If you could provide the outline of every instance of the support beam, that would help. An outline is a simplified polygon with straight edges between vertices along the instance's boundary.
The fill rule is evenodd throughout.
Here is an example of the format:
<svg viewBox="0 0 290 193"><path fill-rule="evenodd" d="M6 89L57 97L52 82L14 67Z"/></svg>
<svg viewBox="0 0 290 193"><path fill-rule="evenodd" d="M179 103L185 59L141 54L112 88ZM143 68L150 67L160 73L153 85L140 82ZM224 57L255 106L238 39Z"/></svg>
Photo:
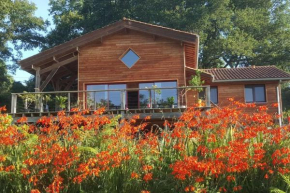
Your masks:
<svg viewBox="0 0 290 193"><path fill-rule="evenodd" d="M48 72L52 70L60 67L70 63L77 60L78 58L78 56L74 56L74 57L68 59L54 64L48 67L41 70L40 73L41 74Z"/></svg>
<svg viewBox="0 0 290 193"><path fill-rule="evenodd" d="M32 66L32 70L33 68L36 72L35 79L35 92L39 92L40 90L40 83L41 79L40 74L40 67L38 67Z"/></svg>
<svg viewBox="0 0 290 193"><path fill-rule="evenodd" d="M54 68L56 69L53 69L47 77L45 81L41 84L40 88L40 92L42 92L47 85L52 79L54 75L55 75L59 68Z"/></svg>
<svg viewBox="0 0 290 193"><path fill-rule="evenodd" d="M64 89L64 91L68 91L73 84L77 77L77 75L73 75L68 79L68 83Z"/></svg>

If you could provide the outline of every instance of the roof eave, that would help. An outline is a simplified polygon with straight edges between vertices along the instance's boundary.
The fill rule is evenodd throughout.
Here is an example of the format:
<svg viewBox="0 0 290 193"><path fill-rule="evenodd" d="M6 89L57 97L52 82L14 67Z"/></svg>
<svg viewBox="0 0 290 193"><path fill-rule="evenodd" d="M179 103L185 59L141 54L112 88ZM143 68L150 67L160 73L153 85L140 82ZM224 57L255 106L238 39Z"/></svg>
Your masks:
<svg viewBox="0 0 290 193"><path fill-rule="evenodd" d="M290 81L290 78L263 78L261 79L239 79L223 80L214 80L212 81L216 83L223 82L243 82L258 81Z"/></svg>

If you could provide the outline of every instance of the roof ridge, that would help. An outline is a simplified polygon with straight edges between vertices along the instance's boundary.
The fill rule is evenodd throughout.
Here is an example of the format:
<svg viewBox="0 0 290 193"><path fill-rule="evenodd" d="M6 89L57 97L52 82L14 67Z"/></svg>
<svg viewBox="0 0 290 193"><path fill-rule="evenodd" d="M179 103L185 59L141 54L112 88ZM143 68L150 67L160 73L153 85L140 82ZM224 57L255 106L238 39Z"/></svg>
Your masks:
<svg viewBox="0 0 290 193"><path fill-rule="evenodd" d="M196 33L190 32L176 29L168 27L162 26L155 24L153 24L149 23L136 20L127 18L125 17L124 16L122 20L125 21L130 21L143 24L156 27L165 29L174 31L183 33L193 35L200 36Z"/></svg>

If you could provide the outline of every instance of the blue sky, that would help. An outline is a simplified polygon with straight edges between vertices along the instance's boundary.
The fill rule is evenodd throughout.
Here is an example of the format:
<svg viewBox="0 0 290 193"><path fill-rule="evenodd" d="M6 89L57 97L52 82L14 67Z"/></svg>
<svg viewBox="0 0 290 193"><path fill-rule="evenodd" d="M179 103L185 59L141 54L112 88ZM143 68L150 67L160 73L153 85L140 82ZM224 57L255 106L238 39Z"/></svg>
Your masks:
<svg viewBox="0 0 290 193"><path fill-rule="evenodd" d="M52 18L49 15L49 11L48 13L49 5L48 7L49 0L31 0L29 1L35 3L36 7L37 7L37 11L35 13L36 16L41 17L45 20L47 20L47 19L52 22ZM15 81L19 81L23 82L26 80L28 80L31 75L31 74L28 73L20 69L19 68L14 76L12 73L12 77L13 75ZM33 49L35 50L26 51L22 51L23 55L22 59L24 59L36 54L39 53L40 50L38 49Z"/></svg>

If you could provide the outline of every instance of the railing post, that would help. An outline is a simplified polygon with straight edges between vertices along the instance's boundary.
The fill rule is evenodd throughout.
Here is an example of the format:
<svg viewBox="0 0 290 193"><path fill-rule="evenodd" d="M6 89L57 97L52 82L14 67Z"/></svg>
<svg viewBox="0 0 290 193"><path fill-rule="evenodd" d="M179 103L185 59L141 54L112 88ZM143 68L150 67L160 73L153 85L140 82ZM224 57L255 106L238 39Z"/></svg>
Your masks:
<svg viewBox="0 0 290 193"><path fill-rule="evenodd" d="M69 91L68 96L68 111L70 111L71 107L71 93Z"/></svg>
<svg viewBox="0 0 290 193"><path fill-rule="evenodd" d="M42 100L43 102L42 98L43 98L41 94L40 93L39 104L39 108L40 112L43 112L43 105Z"/></svg>
<svg viewBox="0 0 290 193"><path fill-rule="evenodd" d="M126 102L125 97L126 99L125 94L125 90L122 90L121 93L121 109L124 110L126 109Z"/></svg>
<svg viewBox="0 0 290 193"><path fill-rule="evenodd" d="M152 109L152 94L151 89L147 90L149 91L149 106L151 107L148 107Z"/></svg>
<svg viewBox="0 0 290 193"><path fill-rule="evenodd" d="M29 99L25 98L24 105L25 112L28 112L28 100Z"/></svg>
<svg viewBox="0 0 290 193"><path fill-rule="evenodd" d="M95 97L96 92L94 90L93 94L94 100L94 110L96 110L96 95Z"/></svg>
<svg viewBox="0 0 290 193"><path fill-rule="evenodd" d="M210 86L206 86L206 107L210 107L211 106L210 99Z"/></svg>
<svg viewBox="0 0 290 193"><path fill-rule="evenodd" d="M16 94L12 94L11 103L11 113L14 114L16 113L17 105L17 95Z"/></svg>

